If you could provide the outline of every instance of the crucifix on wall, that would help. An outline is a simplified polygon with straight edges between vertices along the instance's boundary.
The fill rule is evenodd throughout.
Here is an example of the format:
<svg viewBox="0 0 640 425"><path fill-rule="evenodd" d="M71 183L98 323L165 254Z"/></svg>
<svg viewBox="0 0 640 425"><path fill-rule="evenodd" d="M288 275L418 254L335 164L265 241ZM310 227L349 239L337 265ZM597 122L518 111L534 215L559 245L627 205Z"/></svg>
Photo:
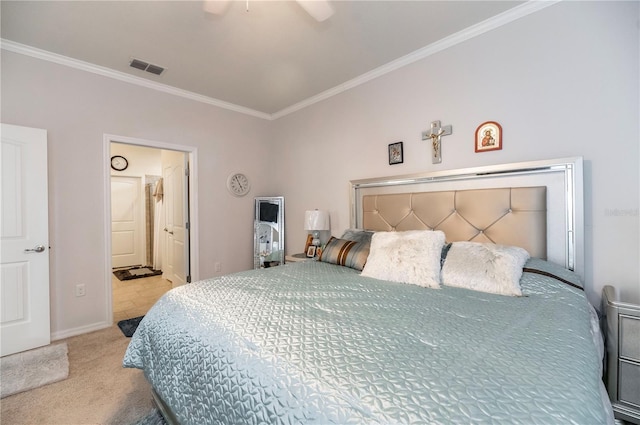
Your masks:
<svg viewBox="0 0 640 425"><path fill-rule="evenodd" d="M432 121L430 129L422 133L422 140L430 140L431 142L432 156L431 154L432 163L436 164L442 162L441 142L441 137L443 136L452 134L452 125L441 126L440 121Z"/></svg>

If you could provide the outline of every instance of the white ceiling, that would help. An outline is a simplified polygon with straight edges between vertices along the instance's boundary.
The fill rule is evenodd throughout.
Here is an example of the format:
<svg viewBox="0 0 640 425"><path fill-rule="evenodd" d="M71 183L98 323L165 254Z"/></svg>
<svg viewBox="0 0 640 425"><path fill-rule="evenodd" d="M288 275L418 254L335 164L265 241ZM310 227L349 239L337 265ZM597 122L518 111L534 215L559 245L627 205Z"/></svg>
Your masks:
<svg viewBox="0 0 640 425"><path fill-rule="evenodd" d="M234 1L221 17L205 13L200 1L1 1L1 36L3 40L22 44L166 85L262 113L272 115L340 86L482 22L524 3L520 1L331 1L336 13L324 22L316 22L294 1L249 0L247 13L245 1ZM128 62L134 57L163 67L167 69L160 77L131 67Z"/></svg>

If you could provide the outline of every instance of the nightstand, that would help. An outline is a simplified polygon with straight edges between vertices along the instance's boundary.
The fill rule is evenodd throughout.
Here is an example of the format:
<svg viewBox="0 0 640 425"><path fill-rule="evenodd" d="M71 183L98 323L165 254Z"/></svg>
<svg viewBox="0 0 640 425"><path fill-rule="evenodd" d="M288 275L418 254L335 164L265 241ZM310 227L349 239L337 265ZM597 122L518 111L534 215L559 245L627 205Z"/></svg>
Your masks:
<svg viewBox="0 0 640 425"><path fill-rule="evenodd" d="M298 254L288 255L285 258L285 263L288 262L295 262L308 261L312 261L315 259L307 257L305 253L296 253Z"/></svg>
<svg viewBox="0 0 640 425"><path fill-rule="evenodd" d="M614 288L606 285L603 289L603 309L606 314L606 342L607 356L605 381L614 412L616 418L631 422L640 425L640 306L617 301Z"/></svg>

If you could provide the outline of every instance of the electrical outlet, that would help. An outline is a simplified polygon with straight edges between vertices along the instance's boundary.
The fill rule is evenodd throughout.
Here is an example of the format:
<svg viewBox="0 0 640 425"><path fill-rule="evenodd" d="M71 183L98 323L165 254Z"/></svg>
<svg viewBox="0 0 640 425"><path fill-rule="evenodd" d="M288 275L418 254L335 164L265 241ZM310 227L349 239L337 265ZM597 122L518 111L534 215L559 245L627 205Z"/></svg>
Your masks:
<svg viewBox="0 0 640 425"><path fill-rule="evenodd" d="M85 284L77 284L75 288L75 293L76 297L81 297L86 295L86 289Z"/></svg>
<svg viewBox="0 0 640 425"><path fill-rule="evenodd" d="M215 262L214 265L215 272L220 272L222 271L221 267L221 263L219 262Z"/></svg>

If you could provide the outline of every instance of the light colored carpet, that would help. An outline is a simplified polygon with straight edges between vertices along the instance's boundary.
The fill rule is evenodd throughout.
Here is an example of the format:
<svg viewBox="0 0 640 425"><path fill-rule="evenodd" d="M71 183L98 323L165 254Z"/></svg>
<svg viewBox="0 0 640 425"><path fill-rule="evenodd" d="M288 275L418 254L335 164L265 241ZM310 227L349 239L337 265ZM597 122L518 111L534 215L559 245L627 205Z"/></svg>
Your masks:
<svg viewBox="0 0 640 425"><path fill-rule="evenodd" d="M2 424L18 425L23 424L45 424L49 425L66 424L82 425L87 424L98 424L131 425L146 417L154 408L150 387L140 370L122 368L122 360L130 338L125 338L119 328L115 325L106 329L56 342L66 342L68 347L69 375L67 379L31 390L3 398L0 403L0 419Z"/></svg>
<svg viewBox="0 0 640 425"><path fill-rule="evenodd" d="M27 351L3 357L0 361L0 398L40 387L44 385L60 381L67 378L69 372L68 351L66 343L50 345Z"/></svg>
<svg viewBox="0 0 640 425"><path fill-rule="evenodd" d="M143 418L138 422L134 425L167 425L167 424L160 412L156 409L153 410L153 411L149 413L146 417Z"/></svg>

